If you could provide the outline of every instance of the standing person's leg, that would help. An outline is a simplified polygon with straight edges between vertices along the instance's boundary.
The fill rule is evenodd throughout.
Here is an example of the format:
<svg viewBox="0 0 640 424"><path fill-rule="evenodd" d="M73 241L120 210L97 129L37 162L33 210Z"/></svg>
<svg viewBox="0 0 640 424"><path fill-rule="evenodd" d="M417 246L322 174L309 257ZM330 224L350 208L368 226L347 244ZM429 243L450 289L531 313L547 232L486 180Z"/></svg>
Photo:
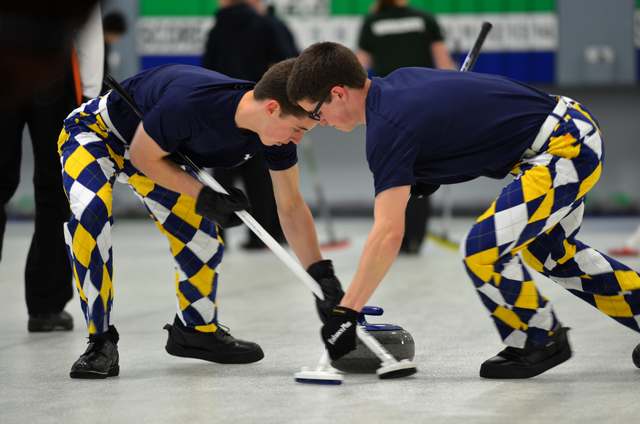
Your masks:
<svg viewBox="0 0 640 424"><path fill-rule="evenodd" d="M219 278L219 268L224 252L224 244L215 223L195 213L195 199L163 188L136 170L126 161L125 172L129 177L128 182L144 203L160 230L168 239L171 252L177 265L175 281L178 311L173 324L164 326L170 334L166 347L167 352L176 356L189 357L222 363L250 363L260 360L264 356L260 346L254 343L236 339L218 324L218 306L216 298Z"/></svg>
<svg viewBox="0 0 640 424"><path fill-rule="evenodd" d="M243 180L245 191L250 202L251 206L251 213L254 217L272 237L278 241L283 241L284 237L278 217L271 178L263 154L259 152L242 166L240 170ZM251 231L247 229L247 242L242 245L246 249L262 249L266 247L262 241Z"/></svg>
<svg viewBox="0 0 640 424"><path fill-rule="evenodd" d="M31 135L34 157L35 230L30 247L25 270L25 292L29 317L28 331L72 330L73 326L72 316L63 310L73 295L71 268L67 256L62 225L69 219L69 205L62 186L60 158L57 152L56 142L64 119L72 108L72 101L63 83L57 83L37 94L34 99L32 112L28 118L29 131Z"/></svg>
<svg viewBox="0 0 640 424"><path fill-rule="evenodd" d="M430 215L430 196L411 196L408 203L405 214L405 231L400 251L401 253L410 254L417 254L419 253L425 239Z"/></svg>
<svg viewBox="0 0 640 424"><path fill-rule="evenodd" d="M584 211L584 205L582 204L550 231L544 233L522 251L522 257L528 265L564 287L572 293L620 323L640 333L640 275L623 264L576 239Z"/></svg>
<svg viewBox="0 0 640 424"><path fill-rule="evenodd" d="M21 111L6 112L0 120L0 134L3 134L3 142L2 155L0 155L0 262L2 258L3 239L5 230L7 217L5 207L15 193L19 183L20 177L20 173L22 133L25 123Z"/></svg>
<svg viewBox="0 0 640 424"><path fill-rule="evenodd" d="M62 177L64 188L69 200L71 215L64 227L67 246L76 286L89 334L89 346L71 368L70 377L75 378L104 378L119 375L119 357L117 349L118 333L110 321L113 299L113 259L111 237L111 229L113 224L112 209L112 190L116 174L121 170L124 159L124 146L109 132L99 116L95 114L98 107L98 98L84 105L65 120L65 125L58 142L59 153L62 159Z"/></svg>
<svg viewBox="0 0 640 424"><path fill-rule="evenodd" d="M581 206L585 195L596 183L601 173L602 147L599 131L589 115L576 104L564 112L536 156L522 161L514 171L519 173L515 180L505 187L487 211L480 216L461 245L465 266L485 306L489 310L503 340L509 347L481 365L481 376L489 378L526 378L534 376L568 359L571 355L565 329L560 326L549 302L538 291L531 277L517 254Z"/></svg>

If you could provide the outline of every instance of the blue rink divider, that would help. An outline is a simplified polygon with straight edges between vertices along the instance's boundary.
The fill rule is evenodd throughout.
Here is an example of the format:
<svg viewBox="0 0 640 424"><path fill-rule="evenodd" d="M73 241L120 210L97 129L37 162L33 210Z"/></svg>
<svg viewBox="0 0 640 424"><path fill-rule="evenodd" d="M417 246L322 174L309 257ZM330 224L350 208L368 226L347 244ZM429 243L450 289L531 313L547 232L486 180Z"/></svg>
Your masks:
<svg viewBox="0 0 640 424"><path fill-rule="evenodd" d="M501 75L524 82L531 83L551 84L555 83L555 52L549 51L542 52L482 52L474 68L474 72L481 72ZM175 63L197 65L201 64L201 56L141 56L141 70L168 63ZM636 49L636 80L640 82L640 49ZM464 60L466 53L458 53L453 55L455 60L460 63Z"/></svg>
<svg viewBox="0 0 640 424"><path fill-rule="evenodd" d="M141 70L150 68L161 65L172 63L176 64L201 65L201 56L158 56L154 55L152 56L141 56Z"/></svg>
<svg viewBox="0 0 640 424"><path fill-rule="evenodd" d="M555 82L555 52L547 51L543 52L481 52L473 70L475 72L495 74L505 76L520 81L528 83L536 83L551 84ZM454 59L460 63L464 60L466 53L454 55Z"/></svg>
<svg viewBox="0 0 640 424"><path fill-rule="evenodd" d="M555 52L501 52L497 53L487 52L482 52L474 68L474 72L481 72L501 75L521 81L532 83L553 83L555 75ZM197 65L201 65L201 58L197 56L142 56L141 61L141 68L144 69L168 63L175 63ZM454 59L461 63L466 53L454 54Z"/></svg>

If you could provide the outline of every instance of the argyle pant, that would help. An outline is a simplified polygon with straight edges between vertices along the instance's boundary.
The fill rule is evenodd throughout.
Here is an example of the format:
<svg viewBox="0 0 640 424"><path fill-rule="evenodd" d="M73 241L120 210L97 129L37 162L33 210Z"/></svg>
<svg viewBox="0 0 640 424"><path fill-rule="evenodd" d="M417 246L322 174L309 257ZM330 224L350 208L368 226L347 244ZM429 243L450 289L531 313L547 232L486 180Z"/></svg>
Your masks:
<svg viewBox="0 0 640 424"><path fill-rule="evenodd" d="M62 166L63 185L70 203L72 215L64 229L67 248L82 309L87 323L89 334L98 334L108 330L114 295L113 284L113 263L111 231L114 222L112 214L112 189L116 180L128 184L143 203L157 227L168 238L170 250L177 266L175 279L178 315L184 324L203 332L214 332L217 328L217 315L216 294L218 278L217 268L223 258L224 246L215 223L195 213L195 199L161 187L145 176L130 163L128 149L107 127L98 113L98 99L94 99L72 112L65 121L58 143Z"/></svg>
<svg viewBox="0 0 640 424"><path fill-rule="evenodd" d="M535 345L544 345L558 321L550 302L540 294L522 260L532 267L615 320L640 332L640 275L621 263L576 239L582 221L585 196L598 180L602 169L603 151L601 134L596 122L579 103L572 103L538 153L520 162L513 170L515 179L503 189L491 206L478 218L461 244L465 267L484 305L488 309L504 343L521 349L527 341Z"/></svg>

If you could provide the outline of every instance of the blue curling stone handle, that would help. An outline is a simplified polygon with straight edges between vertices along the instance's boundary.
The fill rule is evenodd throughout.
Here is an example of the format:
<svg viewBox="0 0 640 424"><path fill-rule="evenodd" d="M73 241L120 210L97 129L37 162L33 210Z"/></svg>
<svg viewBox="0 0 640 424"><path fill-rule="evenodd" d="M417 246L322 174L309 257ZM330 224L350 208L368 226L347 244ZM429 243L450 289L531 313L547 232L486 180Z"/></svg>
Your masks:
<svg viewBox="0 0 640 424"><path fill-rule="evenodd" d="M360 313L362 315L366 315L379 316L383 315L384 311L382 307L366 305L362 309Z"/></svg>
<svg viewBox="0 0 640 424"><path fill-rule="evenodd" d="M402 330L404 329L400 326L392 324L378 324L366 323L365 321L364 326L365 330L370 332L373 331L397 331Z"/></svg>
<svg viewBox="0 0 640 424"><path fill-rule="evenodd" d="M395 331L402 330L402 327L392 324L374 324L366 322L366 315L373 316L381 316L384 312L383 308L376 306L372 306L368 305L363 307L359 315L357 320L359 325L364 326L365 330L370 331Z"/></svg>

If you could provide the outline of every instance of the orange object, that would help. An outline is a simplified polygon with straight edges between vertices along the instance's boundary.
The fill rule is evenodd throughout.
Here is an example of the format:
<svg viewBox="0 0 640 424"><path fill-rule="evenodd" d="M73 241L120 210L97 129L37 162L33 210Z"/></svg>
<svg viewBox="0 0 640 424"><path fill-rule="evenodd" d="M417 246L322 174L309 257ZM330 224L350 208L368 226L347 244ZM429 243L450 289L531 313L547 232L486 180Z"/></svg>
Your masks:
<svg viewBox="0 0 640 424"><path fill-rule="evenodd" d="M624 246L626 247L610 249L608 253L614 256L624 256L628 257L633 256L638 256L640 255L640 251L637 249L630 247Z"/></svg>
<svg viewBox="0 0 640 424"><path fill-rule="evenodd" d="M80 72L79 62L76 50L74 46L71 51L71 66L73 75L75 95L75 99L78 106L82 105L82 82Z"/></svg>
<svg viewBox="0 0 640 424"><path fill-rule="evenodd" d="M329 241L324 243L320 243L320 249L323 251L327 251L338 250L346 248L350 246L350 241L347 239L343 239L339 240Z"/></svg>

